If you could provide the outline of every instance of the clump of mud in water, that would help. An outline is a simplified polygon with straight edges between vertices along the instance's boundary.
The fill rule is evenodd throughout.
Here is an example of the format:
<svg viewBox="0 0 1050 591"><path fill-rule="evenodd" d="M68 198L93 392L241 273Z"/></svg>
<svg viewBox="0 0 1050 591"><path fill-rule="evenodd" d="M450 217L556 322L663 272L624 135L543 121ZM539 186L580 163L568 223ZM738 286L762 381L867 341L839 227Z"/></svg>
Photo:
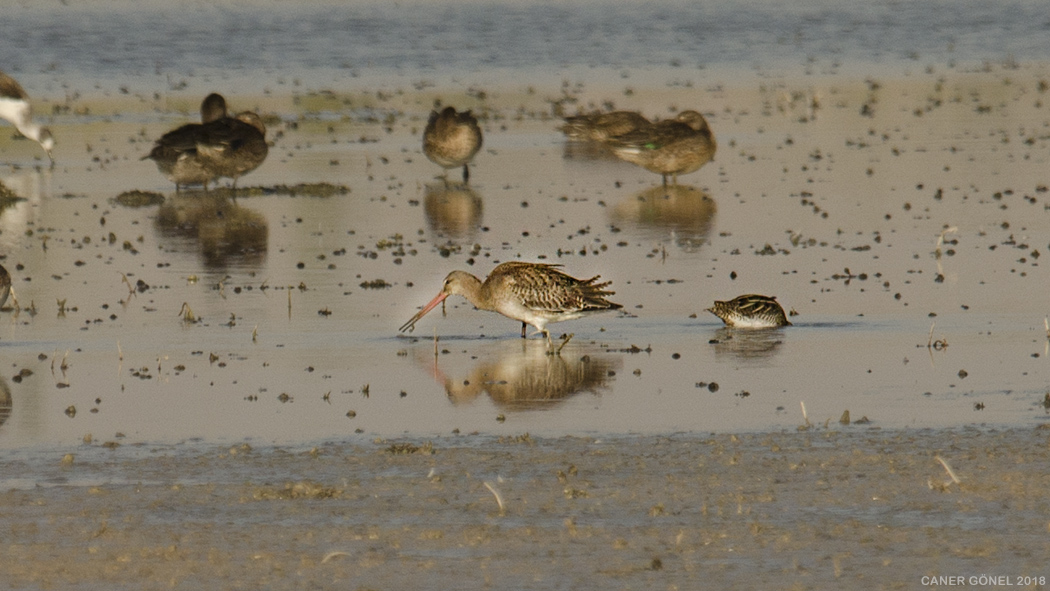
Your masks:
<svg viewBox="0 0 1050 591"><path fill-rule="evenodd" d="M221 197L254 197L272 195L299 197L318 197L325 198L350 194L350 188L344 185L340 185L323 182L318 183L301 183L294 185L286 185L260 186L240 188L231 188L225 187L211 190L210 194Z"/></svg>
<svg viewBox="0 0 1050 591"><path fill-rule="evenodd" d="M115 199L115 202L126 207L135 208L162 204L165 199L163 194L152 192L137 190L131 190L120 193Z"/></svg>

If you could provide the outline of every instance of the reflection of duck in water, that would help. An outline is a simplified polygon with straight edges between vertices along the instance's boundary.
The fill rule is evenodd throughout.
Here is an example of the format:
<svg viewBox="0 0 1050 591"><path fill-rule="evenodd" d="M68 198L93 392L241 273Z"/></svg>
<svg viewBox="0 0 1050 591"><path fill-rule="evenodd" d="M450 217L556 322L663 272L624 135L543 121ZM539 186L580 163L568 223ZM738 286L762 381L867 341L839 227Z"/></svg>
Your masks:
<svg viewBox="0 0 1050 591"><path fill-rule="evenodd" d="M432 231L440 235L453 239L470 239L481 223L482 213L482 199L472 188L463 184L438 183L425 185L424 213Z"/></svg>
<svg viewBox="0 0 1050 591"><path fill-rule="evenodd" d="M521 321L523 325L530 324L547 337L549 350L554 350L546 324L574 319L596 312L618 309L623 306L607 301L604 296L615 294L604 289L610 282L595 284L600 275L584 280L577 279L558 270L554 264L515 262L503 263L495 267L484 282L465 271L453 271L446 277L441 291L437 296L400 328L401 332L413 329L416 322L450 295L461 295L479 309L497 312L509 318Z"/></svg>
<svg viewBox="0 0 1050 591"><path fill-rule="evenodd" d="M463 182L469 181L469 164L482 145L482 133L476 119L470 111L458 112L450 105L440 112L432 111L424 131L423 150L426 157L446 170L456 168L463 166Z"/></svg>
<svg viewBox="0 0 1050 591"><path fill-rule="evenodd" d="M663 184L667 186L667 176L671 175L673 183L677 185L677 176L695 171L714 158L717 146L714 136L705 118L697 111L683 111L675 119L662 121L612 139L610 143L614 154L620 158L662 175Z"/></svg>
<svg viewBox="0 0 1050 591"><path fill-rule="evenodd" d="M52 135L48 128L42 127L34 122L28 95L18 82L0 71L0 118L5 119L15 126L22 135L39 143L46 153L52 165L54 164L52 153L55 143Z"/></svg>
<svg viewBox="0 0 1050 591"><path fill-rule="evenodd" d="M443 384L450 401L456 404L470 403L483 393L487 393L497 406L512 410L541 409L579 393L588 392L597 394L604 389L620 365L620 360L595 353L576 356L550 356L540 342L534 341L502 342L494 358L483 359L474 365L466 377L453 379L447 377L435 368L436 378Z"/></svg>
<svg viewBox="0 0 1050 591"><path fill-rule="evenodd" d="M652 187L618 203L612 210L613 221L626 222L662 237L673 233L678 244L684 248L697 247L701 245L710 231L716 210L716 203L708 194L694 187L686 185L669 185Z"/></svg>
<svg viewBox="0 0 1050 591"><path fill-rule="evenodd" d="M191 198L178 196L167 199L157 212L156 225L167 235L188 237L196 240L208 266L225 266L228 257L239 256L248 259L258 259L267 250L268 228L266 220L261 214L238 205L230 199L214 196L198 195Z"/></svg>
<svg viewBox="0 0 1050 591"><path fill-rule="evenodd" d="M791 325L783 309L774 297L752 294L745 294L728 301L715 301L713 307L707 310L721 319L728 327L743 328L773 328Z"/></svg>

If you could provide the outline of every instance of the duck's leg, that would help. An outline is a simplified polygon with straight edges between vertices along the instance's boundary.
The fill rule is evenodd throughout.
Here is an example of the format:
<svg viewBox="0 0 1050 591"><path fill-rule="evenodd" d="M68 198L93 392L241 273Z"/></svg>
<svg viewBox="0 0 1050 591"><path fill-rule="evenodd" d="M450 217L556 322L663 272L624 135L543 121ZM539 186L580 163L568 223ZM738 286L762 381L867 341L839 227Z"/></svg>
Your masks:
<svg viewBox="0 0 1050 591"><path fill-rule="evenodd" d="M526 332L527 328L527 324L524 322L522 322L521 333L521 338L523 339L527 338Z"/></svg>
<svg viewBox="0 0 1050 591"><path fill-rule="evenodd" d="M464 183L468 183L470 174L469 173L469 164L464 164L463 169L463 179Z"/></svg>

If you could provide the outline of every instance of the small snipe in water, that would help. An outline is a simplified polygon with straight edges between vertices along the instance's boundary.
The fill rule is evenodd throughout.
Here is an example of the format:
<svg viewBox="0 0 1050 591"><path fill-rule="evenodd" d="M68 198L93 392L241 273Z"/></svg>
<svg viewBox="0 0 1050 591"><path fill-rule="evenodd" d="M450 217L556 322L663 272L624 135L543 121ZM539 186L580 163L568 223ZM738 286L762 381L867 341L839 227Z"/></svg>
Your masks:
<svg viewBox="0 0 1050 591"><path fill-rule="evenodd" d="M791 325L783 309L774 297L752 294L745 294L728 301L716 301L713 306L707 310L724 321L727 326L742 328L771 328Z"/></svg>

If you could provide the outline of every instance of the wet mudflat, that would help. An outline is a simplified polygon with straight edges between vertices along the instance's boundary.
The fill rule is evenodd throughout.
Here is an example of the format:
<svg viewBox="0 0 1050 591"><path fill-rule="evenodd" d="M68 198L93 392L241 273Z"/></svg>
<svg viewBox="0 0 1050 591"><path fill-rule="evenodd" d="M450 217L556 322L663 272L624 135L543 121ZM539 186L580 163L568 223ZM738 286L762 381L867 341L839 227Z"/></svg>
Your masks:
<svg viewBox="0 0 1050 591"><path fill-rule="evenodd" d="M852 415L884 428L1038 424L1044 421L1048 360L1042 285L1050 202L1046 187L1045 70L1035 66L859 80L840 75L778 80L758 78L625 92L602 77L563 96L559 86L493 89L483 98L454 97L484 115L485 143L468 186L433 178L441 171L422 156L419 136L430 106L443 92L391 92L382 99L310 89L288 95L229 98L235 109L254 108L271 118L272 156L237 191L177 193L143 156L156 136L184 116L163 110L167 96L140 104L91 94L72 104L100 117L60 116L66 138L58 168L10 166L3 182L21 195L0 215L0 231L20 308L4 312L0 335L13 408L0 433L0 446L77 445L86 434L145 442L176 442L191 438L231 442L300 443L357 432L379 436L465 432L549 435L780 429ZM449 270L463 269L484 277L499 261L552 261L576 276L609 279L624 310L550 326L575 335L557 359L546 356L540 339L519 340L519 325L454 298L405 336L396 329L435 294ZM656 117L675 105L704 104L722 145L715 161L666 189L655 174L562 139L550 105L583 110L613 101ZM704 308L743 293L773 294L794 316L785 330L729 331ZM25 150L24 142L9 142L2 153ZM126 200L132 190L156 199ZM367 116L344 106L359 100Z"/></svg>
<svg viewBox="0 0 1050 591"><path fill-rule="evenodd" d="M845 432L819 429L784 433L641 436L627 438L444 436L436 439L356 440L325 443L309 448L198 445L85 447L66 459L7 453L2 461L0 504L6 536L0 574L12 589L295 588L391 589L429 587L436 581L456 581L458 588L603 589L694 588L699 579L714 587L837 588L847 584L876 589L917 588L929 576L1006 577L1014 588L1045 588L1048 444L1046 429L856 430Z"/></svg>

